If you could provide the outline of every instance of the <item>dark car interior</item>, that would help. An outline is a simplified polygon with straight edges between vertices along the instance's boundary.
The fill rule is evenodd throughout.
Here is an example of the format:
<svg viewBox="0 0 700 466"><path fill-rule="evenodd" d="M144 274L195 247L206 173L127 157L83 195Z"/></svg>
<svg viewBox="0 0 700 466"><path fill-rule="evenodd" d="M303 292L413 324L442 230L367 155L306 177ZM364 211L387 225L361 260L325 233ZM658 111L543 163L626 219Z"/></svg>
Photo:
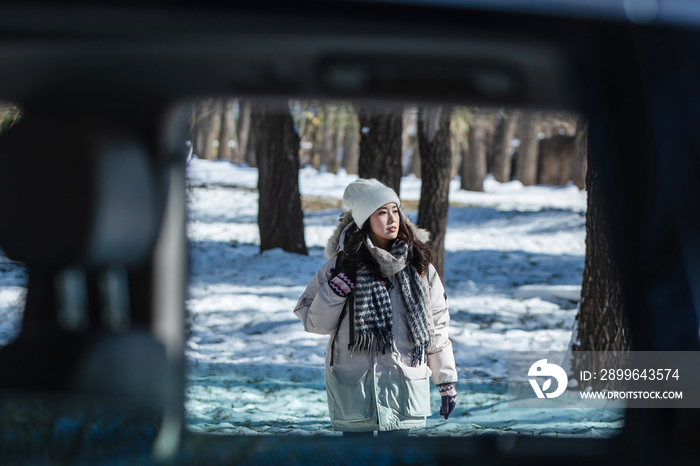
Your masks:
<svg viewBox="0 0 700 466"><path fill-rule="evenodd" d="M184 308L187 273L185 182L189 102L200 97L237 95L258 99L312 98L391 103L402 101L565 110L585 115L590 125L590 155L595 158L612 244L618 262L634 351L698 351L700 289L700 13L686 2L651 2L657 9L628 7L636 2L427 2L316 1L219 3L206 0L198 2L0 2L0 101L14 102L22 108L22 119L0 137L0 247L9 258L26 264L29 279L19 338L0 350L0 459L9 464L140 462L278 464L687 464L697 458L700 422L692 409L629 409L622 434L612 439L533 438L489 435L358 444L347 438L210 436L187 432L184 426ZM99 436L85 427L101 424Z"/></svg>

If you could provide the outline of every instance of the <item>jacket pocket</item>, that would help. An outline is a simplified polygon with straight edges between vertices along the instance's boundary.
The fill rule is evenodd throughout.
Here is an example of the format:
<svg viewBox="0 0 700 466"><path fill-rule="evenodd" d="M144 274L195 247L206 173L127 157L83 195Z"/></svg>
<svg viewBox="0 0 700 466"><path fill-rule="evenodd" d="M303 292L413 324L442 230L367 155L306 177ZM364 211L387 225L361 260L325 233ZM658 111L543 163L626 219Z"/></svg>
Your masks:
<svg viewBox="0 0 700 466"><path fill-rule="evenodd" d="M431 415L430 404L430 380L431 370L424 364L417 367L406 366L402 364L399 364L402 382L399 388L399 405L403 414L407 416L420 417Z"/></svg>
<svg viewBox="0 0 700 466"><path fill-rule="evenodd" d="M352 421L365 420L372 417L372 394L369 392L372 388L370 383L367 383L368 375L368 369L363 372L358 370L350 371L339 369L339 365L327 369L326 384L327 395L330 415L332 420Z"/></svg>

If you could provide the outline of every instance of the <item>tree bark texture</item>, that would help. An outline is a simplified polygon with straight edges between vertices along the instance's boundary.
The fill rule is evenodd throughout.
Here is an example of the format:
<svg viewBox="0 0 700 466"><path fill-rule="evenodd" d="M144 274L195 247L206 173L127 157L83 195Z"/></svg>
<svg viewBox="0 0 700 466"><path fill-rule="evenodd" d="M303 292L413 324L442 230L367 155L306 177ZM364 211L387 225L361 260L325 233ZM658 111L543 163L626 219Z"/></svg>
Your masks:
<svg viewBox="0 0 700 466"><path fill-rule="evenodd" d="M628 325L624 310L621 288L618 276L618 270L613 257L602 210L603 205L599 196L596 167L592 161L588 165L587 178L588 194L586 220L586 253L580 304L577 318L577 343L573 345L574 351L600 351L627 352L630 347ZM577 374L576 358L574 358L574 369Z"/></svg>
<svg viewBox="0 0 700 466"><path fill-rule="evenodd" d="M579 118L577 122L577 126L575 139L571 173L571 180L581 189L586 189L586 183L587 160L588 130L588 123Z"/></svg>
<svg viewBox="0 0 700 466"><path fill-rule="evenodd" d="M235 163L241 163L245 161L246 154L248 143L248 138L250 131L250 121L251 105L250 101L239 101L239 115L237 127L238 143L236 158L234 160Z"/></svg>
<svg viewBox="0 0 700 466"><path fill-rule="evenodd" d="M316 170L320 169L322 162L322 127L320 123L312 125L310 132L310 141L312 145L309 158L311 164Z"/></svg>
<svg viewBox="0 0 700 466"><path fill-rule="evenodd" d="M210 113L208 116L209 120L207 124L207 130L205 134L205 139L202 157L207 160L216 160L219 148L215 145L215 141L218 141L221 125L222 101L216 98L212 103Z"/></svg>
<svg viewBox="0 0 700 466"><path fill-rule="evenodd" d="M333 146L334 157L332 166L329 167L329 171L333 173L337 173L340 166L341 157L345 158L345 150L344 146L345 134L348 124L348 116L346 112L339 112L337 119L337 127L334 134L335 140ZM342 148L342 154L340 153Z"/></svg>
<svg viewBox="0 0 700 466"><path fill-rule="evenodd" d="M224 99L222 106L221 128L219 138L219 146L218 159L233 160L234 149L237 149L237 137L234 126L233 111L234 99ZM232 141L232 146L228 144Z"/></svg>
<svg viewBox="0 0 700 466"><path fill-rule="evenodd" d="M539 141L538 137L539 125L539 119L537 115L528 115L522 117L519 127L519 135L520 143L516 168L516 179L520 181L526 186L534 185L537 180L538 157Z"/></svg>
<svg viewBox="0 0 700 466"><path fill-rule="evenodd" d="M300 167L302 167L309 162L309 152L307 149L303 149L301 146L308 142L308 137L309 135L307 131L308 124L307 107L302 105L301 110L301 115L298 122L298 130L297 132L300 138L299 161Z"/></svg>
<svg viewBox="0 0 700 466"><path fill-rule="evenodd" d="M417 143L411 155L411 160L409 172L414 174L417 178L421 178L421 159L419 145Z"/></svg>
<svg viewBox="0 0 700 466"><path fill-rule="evenodd" d="M344 152L342 164L348 174L358 174L359 155L360 151L359 147L360 135L360 129L357 115L352 111L349 116L349 121L344 140Z"/></svg>
<svg viewBox="0 0 700 466"><path fill-rule="evenodd" d="M556 135L552 137L540 140L537 181L538 184L561 186L565 185L571 178L571 169L572 165L575 140L574 136Z"/></svg>
<svg viewBox="0 0 700 466"><path fill-rule="evenodd" d="M299 138L294 129L293 120L285 102L277 104L255 104L251 112L252 132L257 135L255 141L259 175L258 183L259 201L258 223L260 231L261 251L279 247L286 251L306 255L307 251L304 236L303 216L298 181L299 160L298 162Z"/></svg>
<svg viewBox="0 0 700 466"><path fill-rule="evenodd" d="M462 160L461 189L472 191L484 192L483 183L487 173L487 139L489 134L488 127L490 123L490 118L485 115L475 114L472 125L470 126L468 136L468 149L464 152Z"/></svg>
<svg viewBox="0 0 700 466"><path fill-rule="evenodd" d="M464 149L458 134L454 131L453 127L450 133L450 144L452 157L451 166L450 179L454 178L462 166L462 160L464 156Z"/></svg>
<svg viewBox="0 0 700 466"><path fill-rule="evenodd" d="M251 167L256 167L258 166L256 149L257 151L257 140L259 135L256 132L254 128L253 116L251 112L251 129L248 135L248 141L245 154L244 160L247 165Z"/></svg>
<svg viewBox="0 0 700 466"><path fill-rule="evenodd" d="M450 121L451 111L443 106L421 108L418 121L418 139L421 156L422 183L417 225L429 231L431 240L431 246L435 254L433 265L437 270L440 276L444 281L444 263L445 255L444 242L446 233L449 205L449 188L452 156L450 144Z"/></svg>
<svg viewBox="0 0 700 466"><path fill-rule="evenodd" d="M420 178L420 168L417 143L417 108L413 106L405 106L402 117L402 172L404 176L409 173L413 173Z"/></svg>
<svg viewBox="0 0 700 466"><path fill-rule="evenodd" d="M211 131L212 119L212 114L215 108L214 99L207 99L196 102L193 108L193 125L191 133L191 142L193 145L193 152L200 158L206 158L205 153L207 149L207 139Z"/></svg>
<svg viewBox="0 0 700 466"><path fill-rule="evenodd" d="M503 112L500 124L494 138L494 142L491 172L496 180L502 183L510 181L511 175L511 141L514 139L518 123L519 116L517 112Z"/></svg>
<svg viewBox="0 0 700 466"><path fill-rule="evenodd" d="M335 147L335 131L337 127L338 106L327 104L323 106L323 128L321 131L321 166L326 167L326 171L333 173L337 172L336 163L338 156L338 151Z"/></svg>
<svg viewBox="0 0 700 466"><path fill-rule="evenodd" d="M494 141L496 130L496 115L491 113L486 121L485 141L486 165L486 173L488 173L488 167L492 160L493 156Z"/></svg>
<svg viewBox="0 0 700 466"><path fill-rule="evenodd" d="M255 167L257 166L256 150L256 135L253 128L252 115L252 110L253 104L249 101L245 101L243 105L243 109L241 113L240 122L239 140L241 147L241 156L243 160L248 166Z"/></svg>
<svg viewBox="0 0 700 466"><path fill-rule="evenodd" d="M400 183L402 174L401 157L402 113L393 111L376 112L360 107L359 117L360 127L360 152L358 174L361 179L374 178L391 188L400 195Z"/></svg>

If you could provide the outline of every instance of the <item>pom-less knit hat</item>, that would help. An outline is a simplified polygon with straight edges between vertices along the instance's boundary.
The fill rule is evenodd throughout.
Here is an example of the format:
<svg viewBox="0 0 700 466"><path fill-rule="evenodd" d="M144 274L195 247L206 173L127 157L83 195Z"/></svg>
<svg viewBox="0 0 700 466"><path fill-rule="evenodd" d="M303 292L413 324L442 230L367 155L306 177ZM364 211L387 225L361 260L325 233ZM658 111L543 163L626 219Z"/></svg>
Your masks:
<svg viewBox="0 0 700 466"><path fill-rule="evenodd" d="M400 206L400 200L396 193L390 188L375 179L358 179L347 186L344 192L343 201L348 208L352 211L352 215L357 227L361 229L364 223L371 215L377 209L387 203L393 202Z"/></svg>

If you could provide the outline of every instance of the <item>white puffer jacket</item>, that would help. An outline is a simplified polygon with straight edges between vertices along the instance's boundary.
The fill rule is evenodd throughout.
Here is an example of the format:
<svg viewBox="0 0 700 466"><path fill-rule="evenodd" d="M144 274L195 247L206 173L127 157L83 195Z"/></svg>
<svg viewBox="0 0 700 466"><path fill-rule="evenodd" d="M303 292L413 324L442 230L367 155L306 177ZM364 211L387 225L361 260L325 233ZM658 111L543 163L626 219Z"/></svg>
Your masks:
<svg viewBox="0 0 700 466"><path fill-rule="evenodd" d="M436 385L458 381L451 342L448 337L449 315L442 283L434 267L430 265L428 276L430 291L430 305L435 325L435 343L429 354L428 362L417 367L411 367L409 354L413 347L397 276L388 277L394 287L389 292L393 308L393 329L397 352L376 355L373 350L368 354L350 354L348 350L349 336L348 299L337 296L327 283L336 261L335 255L342 249L343 237L352 219L348 212L342 218L326 250L331 259L322 266L300 298L294 311L301 320L306 331L314 333L331 335L327 348L325 361L326 385L330 416L335 431L381 431L418 428L426 426L426 417L431 414L429 394L429 377ZM421 241L427 241L427 232L416 227L403 217Z"/></svg>

